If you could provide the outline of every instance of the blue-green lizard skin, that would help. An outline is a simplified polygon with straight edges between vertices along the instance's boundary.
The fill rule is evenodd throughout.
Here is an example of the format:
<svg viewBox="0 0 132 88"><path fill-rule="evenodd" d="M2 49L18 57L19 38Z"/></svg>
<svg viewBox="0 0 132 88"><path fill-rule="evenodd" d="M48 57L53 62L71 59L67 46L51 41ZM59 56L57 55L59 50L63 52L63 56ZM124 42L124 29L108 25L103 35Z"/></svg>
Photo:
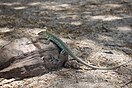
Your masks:
<svg viewBox="0 0 132 88"><path fill-rule="evenodd" d="M124 63L123 64L112 67L99 67L91 65L87 63L73 54L73 52L69 49L71 48L67 48L69 47L65 44L67 43L64 43L61 39L50 33L46 31L42 31L39 33L37 34L41 37L39 38L46 39L49 41L52 41L54 43L63 50L61 51L64 52L62 51L66 52L73 58L79 62L93 69L106 70L110 70L115 69L119 67L128 63L128 62ZM131 62L132 60L130 61L129 62Z"/></svg>

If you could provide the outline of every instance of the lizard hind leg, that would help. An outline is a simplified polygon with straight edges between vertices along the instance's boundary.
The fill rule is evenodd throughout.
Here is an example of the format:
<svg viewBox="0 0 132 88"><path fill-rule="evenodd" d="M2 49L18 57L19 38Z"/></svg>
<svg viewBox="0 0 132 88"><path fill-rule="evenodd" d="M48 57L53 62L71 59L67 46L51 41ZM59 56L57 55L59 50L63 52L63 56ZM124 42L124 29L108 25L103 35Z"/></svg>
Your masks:
<svg viewBox="0 0 132 88"><path fill-rule="evenodd" d="M59 64L60 60L59 62L59 57L57 56L52 56L52 60L53 64Z"/></svg>
<svg viewBox="0 0 132 88"><path fill-rule="evenodd" d="M64 65L65 68L69 68L78 69L82 69L82 65L75 60L71 59L72 60L68 60Z"/></svg>

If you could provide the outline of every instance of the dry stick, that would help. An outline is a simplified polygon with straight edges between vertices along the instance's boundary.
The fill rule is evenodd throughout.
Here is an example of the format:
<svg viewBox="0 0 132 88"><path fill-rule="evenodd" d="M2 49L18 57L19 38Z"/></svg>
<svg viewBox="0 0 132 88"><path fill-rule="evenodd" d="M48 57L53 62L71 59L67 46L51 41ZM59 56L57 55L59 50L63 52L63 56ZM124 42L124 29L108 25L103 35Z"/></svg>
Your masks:
<svg viewBox="0 0 132 88"><path fill-rule="evenodd" d="M8 41L10 42L2 46L0 46L0 50L1 49L10 44L13 40L12 41Z"/></svg>
<svg viewBox="0 0 132 88"><path fill-rule="evenodd" d="M132 82L132 80L131 80L127 82L123 85L120 87L123 87L127 85Z"/></svg>

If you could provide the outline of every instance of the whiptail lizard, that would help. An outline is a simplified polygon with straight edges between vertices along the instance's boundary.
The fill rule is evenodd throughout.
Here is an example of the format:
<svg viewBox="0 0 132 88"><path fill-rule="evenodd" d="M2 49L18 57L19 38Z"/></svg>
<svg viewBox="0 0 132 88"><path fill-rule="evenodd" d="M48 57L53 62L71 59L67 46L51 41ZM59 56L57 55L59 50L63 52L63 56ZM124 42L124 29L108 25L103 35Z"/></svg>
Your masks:
<svg viewBox="0 0 132 88"><path fill-rule="evenodd" d="M131 60L127 62L116 66L110 67L99 67L91 65L82 60L73 54L73 53L70 49L69 47L68 49L68 47L61 39L50 33L46 31L42 31L39 33L37 34L41 37L39 38L46 39L49 41L52 41L54 43L59 47L62 49L61 53L66 52L73 58L79 62L93 69L106 70L110 70L115 69L130 62L132 61L132 60Z"/></svg>

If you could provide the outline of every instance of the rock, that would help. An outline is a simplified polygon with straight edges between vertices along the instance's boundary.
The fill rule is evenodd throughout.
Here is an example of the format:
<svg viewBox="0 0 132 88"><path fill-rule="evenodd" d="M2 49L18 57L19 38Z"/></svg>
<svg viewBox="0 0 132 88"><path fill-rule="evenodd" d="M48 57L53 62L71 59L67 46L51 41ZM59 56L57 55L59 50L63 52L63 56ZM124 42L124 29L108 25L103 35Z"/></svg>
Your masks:
<svg viewBox="0 0 132 88"><path fill-rule="evenodd" d="M58 68L62 67L64 63L68 60L68 56L67 54L59 55L59 51L60 51L56 45L51 42L49 44L45 44L38 41L34 43L29 38L25 37L22 37L24 38L16 39L0 49L0 77L9 78L13 78L11 77L18 78L22 78L36 76L41 75L52 70L58 69Z"/></svg>

